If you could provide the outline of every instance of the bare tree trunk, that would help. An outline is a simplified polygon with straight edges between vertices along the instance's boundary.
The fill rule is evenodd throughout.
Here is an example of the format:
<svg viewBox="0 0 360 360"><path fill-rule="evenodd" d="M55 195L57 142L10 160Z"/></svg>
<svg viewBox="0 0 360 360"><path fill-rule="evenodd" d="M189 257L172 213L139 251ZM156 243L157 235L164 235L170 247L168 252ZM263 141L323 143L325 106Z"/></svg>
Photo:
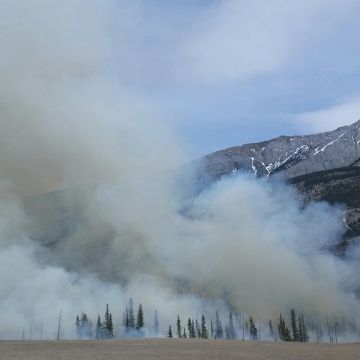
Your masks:
<svg viewBox="0 0 360 360"><path fill-rule="evenodd" d="M328 332L330 344L332 341L333 343L332 339L330 325L328 320L328 316L326 311L326 321Z"/></svg>

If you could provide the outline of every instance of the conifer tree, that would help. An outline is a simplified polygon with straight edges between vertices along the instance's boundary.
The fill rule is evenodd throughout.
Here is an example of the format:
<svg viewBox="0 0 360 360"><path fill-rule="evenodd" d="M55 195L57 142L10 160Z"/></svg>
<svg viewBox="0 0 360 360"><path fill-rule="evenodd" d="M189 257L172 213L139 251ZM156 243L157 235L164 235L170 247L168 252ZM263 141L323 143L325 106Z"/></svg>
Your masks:
<svg viewBox="0 0 360 360"><path fill-rule="evenodd" d="M177 317L177 334L178 338L181 338L182 337L181 330L181 323L179 315Z"/></svg>
<svg viewBox="0 0 360 360"><path fill-rule="evenodd" d="M172 333L172 329L170 324L167 332L167 336L168 338L172 338L173 337Z"/></svg>
<svg viewBox="0 0 360 360"><path fill-rule="evenodd" d="M216 311L215 328L215 338L218 339L222 339L223 337L223 330L221 321L219 315L218 311Z"/></svg>
<svg viewBox="0 0 360 360"><path fill-rule="evenodd" d="M129 330L129 315L128 306L126 306L125 311L123 315L123 325L125 329L125 332L128 332Z"/></svg>
<svg viewBox="0 0 360 360"><path fill-rule="evenodd" d="M114 327L113 326L112 316L109 310L109 305L107 304L106 306L105 317L104 321L102 325L102 332L104 337L108 338L112 338L113 336Z"/></svg>
<svg viewBox="0 0 360 360"><path fill-rule="evenodd" d="M139 332L144 326L144 314L143 309L141 304L139 304L137 315L136 324L136 328Z"/></svg>
<svg viewBox="0 0 360 360"><path fill-rule="evenodd" d="M129 321L128 325L130 330L135 328L135 319L133 307L133 300L131 297L129 300L128 317L128 321Z"/></svg>
<svg viewBox="0 0 360 360"><path fill-rule="evenodd" d="M279 338L282 340L287 342L292 340L289 329L288 328L286 325L285 321L281 314L280 315L278 326L278 328Z"/></svg>
<svg viewBox="0 0 360 360"><path fill-rule="evenodd" d="M188 320L188 330L189 338L193 338L192 333L192 322L190 318Z"/></svg>
<svg viewBox="0 0 360 360"><path fill-rule="evenodd" d="M184 326L183 331L182 338L186 339L187 337L186 331Z"/></svg>
<svg viewBox="0 0 360 360"><path fill-rule="evenodd" d="M194 320L191 320L192 337L192 338L196 338L196 333Z"/></svg>
<svg viewBox="0 0 360 360"><path fill-rule="evenodd" d="M196 320L195 325L195 329L196 337L201 338L201 333L200 326L197 319Z"/></svg>
<svg viewBox="0 0 360 360"><path fill-rule="evenodd" d="M252 340L257 340L258 334L258 329L256 327L252 317L250 317L249 321L250 327L249 332L250 330L250 336Z"/></svg>
<svg viewBox="0 0 360 360"><path fill-rule="evenodd" d="M109 315L107 327L108 336L111 338L114 336L114 327L112 319L112 315L110 312Z"/></svg>
<svg viewBox="0 0 360 360"><path fill-rule="evenodd" d="M208 331L206 325L206 323L204 315L203 314L201 320L200 337L203 339L208 339Z"/></svg>
<svg viewBox="0 0 360 360"><path fill-rule="evenodd" d="M102 327L100 315L98 315L96 326L96 339L98 339L102 338L102 331L101 333Z"/></svg>
<svg viewBox="0 0 360 360"><path fill-rule="evenodd" d="M309 340L308 331L306 326L304 320L303 314L301 314L299 318L299 328L301 329L300 336L300 341L303 342L308 342Z"/></svg>
<svg viewBox="0 0 360 360"><path fill-rule="evenodd" d="M154 333L157 337L159 334L159 325L158 314L157 310L155 310L154 315Z"/></svg>
<svg viewBox="0 0 360 360"><path fill-rule="evenodd" d="M79 315L77 315L76 320L76 328L77 336L80 337L80 320Z"/></svg>
<svg viewBox="0 0 360 360"><path fill-rule="evenodd" d="M269 324L269 328L270 336L273 338L275 338L275 334L272 322L270 319Z"/></svg>
<svg viewBox="0 0 360 360"><path fill-rule="evenodd" d="M211 339L214 339L214 329L213 322L212 319L210 325Z"/></svg>
<svg viewBox="0 0 360 360"><path fill-rule="evenodd" d="M299 331L297 325L297 321L296 314L294 309L291 309L290 316L292 332L292 340L296 342L299 341L300 341L299 336Z"/></svg>

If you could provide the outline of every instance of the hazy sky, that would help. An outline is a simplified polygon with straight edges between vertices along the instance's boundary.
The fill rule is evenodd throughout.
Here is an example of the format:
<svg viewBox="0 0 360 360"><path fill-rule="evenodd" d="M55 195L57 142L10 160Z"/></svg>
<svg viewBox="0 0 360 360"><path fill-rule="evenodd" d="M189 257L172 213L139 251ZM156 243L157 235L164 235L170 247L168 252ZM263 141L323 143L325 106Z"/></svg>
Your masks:
<svg viewBox="0 0 360 360"><path fill-rule="evenodd" d="M120 69L119 77L130 89L161 110L166 118L174 123L193 157L225 147L266 139L283 134L307 133L319 130L325 130L353 122L360 118L359 64L360 52L360 0L354 0L187 0L131 0L120 0L112 12L115 30L119 46L117 50L120 56L114 63L114 67Z"/></svg>

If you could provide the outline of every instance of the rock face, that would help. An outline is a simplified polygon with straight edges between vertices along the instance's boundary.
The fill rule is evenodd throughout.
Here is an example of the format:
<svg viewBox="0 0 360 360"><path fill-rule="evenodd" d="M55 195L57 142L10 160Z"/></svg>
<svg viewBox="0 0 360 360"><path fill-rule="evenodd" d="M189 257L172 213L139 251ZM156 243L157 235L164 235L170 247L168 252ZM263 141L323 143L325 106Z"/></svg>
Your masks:
<svg viewBox="0 0 360 360"><path fill-rule="evenodd" d="M344 215L344 221L346 228L339 250L345 250L348 245L360 235L360 167L353 166L312 173L293 178L290 181L300 193L304 194L304 199L306 203L313 201L326 201L332 204L345 204L347 209Z"/></svg>
<svg viewBox="0 0 360 360"><path fill-rule="evenodd" d="M351 241L360 236L360 120L349 126L341 127L333 131L313 135L301 136L281 136L275 139L259 143L242 145L215 152L200 159L199 173L197 179L201 184L205 185L217 180L221 177L234 174L240 170L253 172L255 176L282 177L294 185L304 196L305 202L323 200L333 204L338 203L345 204L347 208L344 218L346 229L343 240L340 246L344 249Z"/></svg>
<svg viewBox="0 0 360 360"><path fill-rule="evenodd" d="M288 179L299 176L315 172L343 167L360 165L360 120L351 125L339 128L333 131L313 135L301 136L282 136L268 141L257 143L233 147L210 154L204 157L200 161L200 167L202 172L208 179L213 181L225 175L228 175L239 170L250 170L257 176L281 176Z"/></svg>

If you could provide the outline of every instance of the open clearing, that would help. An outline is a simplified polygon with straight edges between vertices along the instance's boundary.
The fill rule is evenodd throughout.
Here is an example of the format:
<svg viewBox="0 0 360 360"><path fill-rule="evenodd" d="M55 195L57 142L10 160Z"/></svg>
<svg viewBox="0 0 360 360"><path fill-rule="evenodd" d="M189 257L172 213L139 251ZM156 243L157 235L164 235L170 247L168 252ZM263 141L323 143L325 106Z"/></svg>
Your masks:
<svg viewBox="0 0 360 360"><path fill-rule="evenodd" d="M34 360L75 360L119 360L124 359L137 360L144 359L148 360L195 359L203 360L242 359L256 360L260 359L273 360L306 360L310 359L323 360L331 360L335 359L344 360L355 360L360 359L360 344L313 344L235 341L209 341L165 339L147 339L143 340L60 341L0 341L0 360L15 360L19 359Z"/></svg>

